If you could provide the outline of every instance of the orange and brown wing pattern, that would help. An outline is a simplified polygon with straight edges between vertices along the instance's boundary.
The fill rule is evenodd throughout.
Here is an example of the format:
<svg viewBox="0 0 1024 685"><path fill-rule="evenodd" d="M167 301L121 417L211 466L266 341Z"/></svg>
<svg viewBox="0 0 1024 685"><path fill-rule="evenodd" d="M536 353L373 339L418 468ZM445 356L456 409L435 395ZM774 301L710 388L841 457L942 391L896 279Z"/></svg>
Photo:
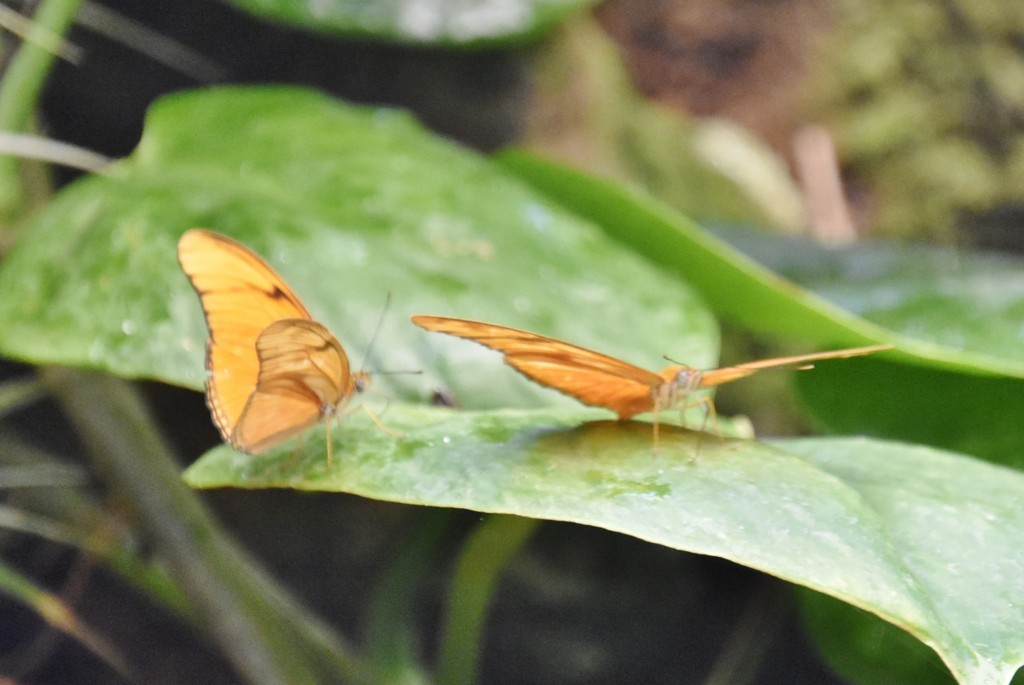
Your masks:
<svg viewBox="0 0 1024 685"><path fill-rule="evenodd" d="M347 356L333 335L320 323L303 319L285 319L269 325L257 338L256 347L260 367L258 380L231 436L231 443L238 448L254 454L259 454L313 425L322 417L333 413L336 407L355 392L355 384L351 375Z"/></svg>
<svg viewBox="0 0 1024 685"><path fill-rule="evenodd" d="M626 362L576 345L530 332L489 323L448 317L418 315L412 317L413 323L427 330L445 333L470 340L503 353L506 362L531 380L571 396L588 405L605 407L614 411L623 419L654 409L654 393L664 380L658 375Z"/></svg>
<svg viewBox="0 0 1024 685"><path fill-rule="evenodd" d="M179 241L178 256L182 268L200 297L209 333L207 348L207 401L222 436L230 442L232 434L256 386L260 371L255 342L262 331L275 321L294 318L311 319L310 314L276 272L252 251L231 239L205 230L194 229L185 233Z"/></svg>

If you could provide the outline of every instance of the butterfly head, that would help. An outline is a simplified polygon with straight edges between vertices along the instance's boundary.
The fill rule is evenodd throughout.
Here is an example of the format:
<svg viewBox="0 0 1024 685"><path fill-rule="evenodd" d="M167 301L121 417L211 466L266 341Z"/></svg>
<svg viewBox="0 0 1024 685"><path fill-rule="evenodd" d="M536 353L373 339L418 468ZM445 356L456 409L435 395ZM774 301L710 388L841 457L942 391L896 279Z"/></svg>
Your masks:
<svg viewBox="0 0 1024 685"><path fill-rule="evenodd" d="M357 371L352 373L352 386L355 392L362 392L369 386L370 380L370 373L363 371Z"/></svg>
<svg viewBox="0 0 1024 685"><path fill-rule="evenodd" d="M683 365L672 365L662 370L660 374L664 380L675 388L676 392L683 393L690 392L699 388L703 377L703 372L699 369Z"/></svg>
<svg viewBox="0 0 1024 685"><path fill-rule="evenodd" d="M688 395L701 387L703 372L698 369L683 365L672 365L663 369L659 374L664 381L658 392L659 396L657 404L664 408L675 406L681 402L685 402Z"/></svg>

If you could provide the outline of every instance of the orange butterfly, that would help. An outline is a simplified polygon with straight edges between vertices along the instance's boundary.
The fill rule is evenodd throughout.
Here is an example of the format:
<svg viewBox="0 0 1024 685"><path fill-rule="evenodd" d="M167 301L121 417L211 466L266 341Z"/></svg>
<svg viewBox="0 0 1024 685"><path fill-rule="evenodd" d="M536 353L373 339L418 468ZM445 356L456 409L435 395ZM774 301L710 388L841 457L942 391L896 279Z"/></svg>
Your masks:
<svg viewBox="0 0 1024 685"><path fill-rule="evenodd" d="M207 404L223 439L239 450L259 455L327 417L328 465L331 461L330 421L340 406L369 382L368 373L351 371L344 349L326 327L316 321L278 274L250 249L222 235L196 228L183 234L178 245L178 260L201 300L209 333L206 359L207 381Z"/></svg>
<svg viewBox="0 0 1024 685"><path fill-rule="evenodd" d="M571 396L588 405L609 408L623 420L645 412L653 412L656 438L659 411L671 408L686 409L690 393L734 381L764 369L779 367L811 368L810 363L820 360L860 356L892 348L888 344L756 361L712 370L700 370L680 365L670 365L657 374L621 360L565 342L537 334L499 325L455 318L418 315L412 317L412 322L426 330L440 332L468 339L503 353L505 362L532 380ZM709 398L698 401L705 404L712 415L715 411Z"/></svg>

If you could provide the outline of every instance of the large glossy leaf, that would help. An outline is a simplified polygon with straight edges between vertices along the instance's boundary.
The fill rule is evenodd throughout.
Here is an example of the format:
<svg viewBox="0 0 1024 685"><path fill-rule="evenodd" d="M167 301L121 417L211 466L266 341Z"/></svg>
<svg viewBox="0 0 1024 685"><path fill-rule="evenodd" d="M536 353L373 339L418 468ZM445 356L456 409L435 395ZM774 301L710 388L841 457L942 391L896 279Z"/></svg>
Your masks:
<svg viewBox="0 0 1024 685"><path fill-rule="evenodd" d="M814 439L781 441L777 444L788 452L804 456L857 492L862 501L879 516L893 549L898 550L900 563L944 626L943 632L896 622L935 648L960 682L1008 683L1024 662L1024 576L1021 572L1021 527L1024 510L1018 505L1024 492L1024 479L1019 473L926 448L857 440L836 441ZM902 665L908 669L919 664L925 673L928 667L918 654ZM859 605L886 618L886 613ZM891 643L880 651L890 654ZM858 682L873 682L870 678L861 677ZM846 637L852 640L856 634L853 629Z"/></svg>
<svg viewBox="0 0 1024 685"><path fill-rule="evenodd" d="M839 366L831 368L828 378L809 378L810 374L801 374L793 380L805 407L822 425L840 433L868 433L876 436L900 439L958 451L1024 469L1024 434L1021 429L1021 418L1024 414L1024 381L1011 377L971 375L936 369L865 359L853 370Z"/></svg>
<svg viewBox="0 0 1024 685"><path fill-rule="evenodd" d="M349 492L377 499L569 521L602 527L682 550L724 557L848 601L908 630L936 650L962 683L1004 683L1019 664L1024 642L1024 576L1018 572L1024 560L1019 532L1024 524L1024 475L982 462L924 448L859 439L793 439L772 446L665 427L657 446L648 423L595 420L595 411L462 412L396 405L383 417L390 428L407 436L397 442L377 429L365 416L354 416L335 436L336 465L328 469L316 433L297 454L290 446L258 459L219 447L189 469L185 477L194 486L282 487Z"/></svg>
<svg viewBox="0 0 1024 685"><path fill-rule="evenodd" d="M979 337L978 344L967 345L951 336L932 336L929 331L895 325L902 315L884 316L885 302L873 311L876 324L851 313L865 309L854 286L843 301L852 308L848 310L828 300L826 284L838 289L842 274L836 272L834 281L814 283L815 291L801 288L731 247L648 196L520 152L509 151L499 158L502 164L555 201L600 225L607 233L650 259L682 274L699 290L715 311L748 327L766 332L829 343L857 344L884 339L915 355L919 363L927 359L934 366L976 374L1005 374L1024 378L1024 353L1005 354L1006 344L990 347ZM838 252L833 261L843 263L843 252ZM941 322L941 311L932 316ZM969 306L970 298L963 298L964 306Z"/></svg>
<svg viewBox="0 0 1024 685"><path fill-rule="evenodd" d="M910 245L884 241L866 241L839 248L830 248L812 240L745 229L717 229L714 233L749 257L848 311L905 336L938 344L953 350L969 350L1024 365L1024 260L1007 254L975 252L917 244Z"/></svg>
<svg viewBox="0 0 1024 685"><path fill-rule="evenodd" d="M439 382L435 369L449 369L445 382L457 399L491 407L558 402L563 396L537 388L503 366L495 354L467 342L425 333L407 322L412 312L474 317L547 332L655 367L666 352L699 366L712 363L717 340L714 320L683 283L619 247L592 226L555 207L482 158L429 135L402 113L345 106L306 90L225 88L172 96L153 107L138 151L100 177L88 178L68 189L28 227L0 269L0 352L30 362L96 367L122 376L153 378L200 388L205 330L198 301L176 263L176 240L188 227L202 226L234 236L264 256L283 274L314 314L334 331L359 366L378 320L384 317L369 368L427 370L423 376L378 377L378 387L392 381L409 395L425 397ZM392 294L392 308L383 312L387 293Z"/></svg>
<svg viewBox="0 0 1024 685"><path fill-rule="evenodd" d="M593 4L593 0L232 0L233 4L260 16L314 30L345 35L382 38L417 43L452 45L510 43L536 36L551 28L572 11Z"/></svg>
<svg viewBox="0 0 1024 685"><path fill-rule="evenodd" d="M848 310L908 337L939 343L950 349L975 351L1016 364L1024 360L1024 260L1006 255L977 253L925 246L866 242L837 251L811 241L737 229L715 231L745 254ZM794 379L808 409L835 432L867 432L951 449L1024 468L1024 439L1019 420L1024 413L1024 381L1016 377L964 374L948 369L902 365L871 358L856 367L834 367L827 378L803 373Z"/></svg>

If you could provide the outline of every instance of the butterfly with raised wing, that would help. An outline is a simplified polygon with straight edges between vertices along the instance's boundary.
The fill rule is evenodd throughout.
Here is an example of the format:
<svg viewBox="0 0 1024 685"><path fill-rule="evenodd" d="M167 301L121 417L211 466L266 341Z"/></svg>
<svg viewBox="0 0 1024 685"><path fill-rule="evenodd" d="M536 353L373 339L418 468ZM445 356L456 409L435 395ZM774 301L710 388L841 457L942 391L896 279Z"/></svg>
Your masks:
<svg viewBox="0 0 1024 685"><path fill-rule="evenodd" d="M569 343L534 333L495 324L449 317L415 315L411 322L425 329L467 339L503 353L505 362L533 381L571 396L588 405L609 408L623 420L648 412L653 413L655 436L658 428L658 413L669 408L688 408L692 392L731 382L765 369L784 367L807 369L816 361L861 356L892 348L887 345L843 349L811 354L762 360L709 370L701 370L681 365L671 365L655 373L616 358ZM710 399L705 397L702 401L713 414L714 409Z"/></svg>
<svg viewBox="0 0 1024 685"><path fill-rule="evenodd" d="M368 383L368 373L352 371L342 346L326 327L316 321L285 282L265 261L240 243L211 231L194 229L183 234L178 245L178 261L199 296L209 332L206 350L206 398L214 422L225 441L239 450L253 454L263 453L326 418L328 465L331 461L330 421L340 407Z"/></svg>

